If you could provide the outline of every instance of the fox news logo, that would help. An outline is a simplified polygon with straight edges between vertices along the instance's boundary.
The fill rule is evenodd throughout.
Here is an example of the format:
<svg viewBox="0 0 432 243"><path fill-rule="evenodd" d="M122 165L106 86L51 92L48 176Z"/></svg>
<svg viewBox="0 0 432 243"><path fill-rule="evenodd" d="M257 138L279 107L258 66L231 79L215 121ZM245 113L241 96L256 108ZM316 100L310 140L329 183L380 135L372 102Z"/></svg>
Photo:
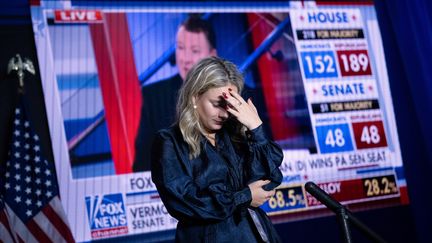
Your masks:
<svg viewBox="0 0 432 243"><path fill-rule="evenodd" d="M118 235L124 234L128 234L127 220L123 197L121 193L114 194L89 196L85 198L87 210L87 215L88 215L92 238L101 238Z"/></svg>

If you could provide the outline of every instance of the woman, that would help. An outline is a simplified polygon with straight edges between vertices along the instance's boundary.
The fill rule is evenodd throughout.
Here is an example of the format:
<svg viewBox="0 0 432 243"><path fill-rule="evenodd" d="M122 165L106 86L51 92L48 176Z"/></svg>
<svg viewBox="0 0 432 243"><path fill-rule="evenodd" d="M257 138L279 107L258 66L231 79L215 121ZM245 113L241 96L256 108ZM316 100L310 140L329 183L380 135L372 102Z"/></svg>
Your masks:
<svg viewBox="0 0 432 243"><path fill-rule="evenodd" d="M265 137L259 116L255 107L249 98L246 102L239 94L243 87L244 79L234 64L217 57L210 57L202 60L190 70L180 91L177 106L177 121L172 127L158 132L152 146L152 178L169 213L178 220L176 235L176 242L280 242L279 238L268 217L259 207L275 194L274 188L281 183L282 175L278 167L282 162L283 154L279 146Z"/></svg>

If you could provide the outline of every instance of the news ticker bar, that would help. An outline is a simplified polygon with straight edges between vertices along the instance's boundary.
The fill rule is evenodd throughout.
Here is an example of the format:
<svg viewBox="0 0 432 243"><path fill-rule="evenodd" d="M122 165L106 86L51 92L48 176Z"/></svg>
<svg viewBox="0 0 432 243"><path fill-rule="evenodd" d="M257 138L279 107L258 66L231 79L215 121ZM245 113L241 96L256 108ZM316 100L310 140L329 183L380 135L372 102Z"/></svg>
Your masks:
<svg viewBox="0 0 432 243"><path fill-rule="evenodd" d="M397 196L400 194L395 175L393 174L389 174L387 175L376 176L357 179L327 182L315 183L321 188L328 193L331 197L340 202L357 201L357 202L368 201L373 198L375 199L380 197ZM303 209L321 208L322 204L311 195L304 190L304 185L299 185L293 186L278 188L277 187L275 195L260 207L270 215L297 211Z"/></svg>

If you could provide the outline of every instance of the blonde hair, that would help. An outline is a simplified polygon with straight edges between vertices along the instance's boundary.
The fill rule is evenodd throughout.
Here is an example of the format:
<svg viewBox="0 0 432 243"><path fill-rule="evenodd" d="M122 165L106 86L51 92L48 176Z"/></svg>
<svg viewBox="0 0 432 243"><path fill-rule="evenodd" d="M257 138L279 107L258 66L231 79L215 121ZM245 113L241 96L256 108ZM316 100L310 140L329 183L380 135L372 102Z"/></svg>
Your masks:
<svg viewBox="0 0 432 243"><path fill-rule="evenodd" d="M203 59L193 66L191 70L188 73L185 81L179 92L179 97L177 103L177 119L184 141L189 145L189 156L191 159L195 158L200 154L201 150L200 144L202 137L206 132L200 121L193 104L193 97L196 98L208 91L209 89L223 87L232 84L237 88L240 94L244 85L244 78L237 68L235 64L218 57L209 57ZM241 136L241 125L235 128L234 136Z"/></svg>

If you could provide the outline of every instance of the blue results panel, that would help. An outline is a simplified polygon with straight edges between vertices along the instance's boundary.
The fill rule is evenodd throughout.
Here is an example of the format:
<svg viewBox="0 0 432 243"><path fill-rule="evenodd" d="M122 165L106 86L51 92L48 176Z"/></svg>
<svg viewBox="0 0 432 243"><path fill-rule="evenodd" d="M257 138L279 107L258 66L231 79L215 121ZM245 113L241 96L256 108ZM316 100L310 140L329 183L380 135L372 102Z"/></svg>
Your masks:
<svg viewBox="0 0 432 243"><path fill-rule="evenodd" d="M292 187L279 188L276 190L275 196L270 199L260 207L265 211L269 213L274 212L286 211L291 210L304 208L306 207L305 198L303 191L302 186L296 186Z"/></svg>
<svg viewBox="0 0 432 243"><path fill-rule="evenodd" d="M341 124L321 126L316 126L316 132L318 139L320 151L322 153L328 153L348 151L352 151L353 149L350 132L349 129L348 124L344 123L346 124Z"/></svg>
<svg viewBox="0 0 432 243"><path fill-rule="evenodd" d="M306 78L323 78L338 77L338 74L334 54L332 51L314 51L312 52L301 52L301 59L304 69L304 73Z"/></svg>

